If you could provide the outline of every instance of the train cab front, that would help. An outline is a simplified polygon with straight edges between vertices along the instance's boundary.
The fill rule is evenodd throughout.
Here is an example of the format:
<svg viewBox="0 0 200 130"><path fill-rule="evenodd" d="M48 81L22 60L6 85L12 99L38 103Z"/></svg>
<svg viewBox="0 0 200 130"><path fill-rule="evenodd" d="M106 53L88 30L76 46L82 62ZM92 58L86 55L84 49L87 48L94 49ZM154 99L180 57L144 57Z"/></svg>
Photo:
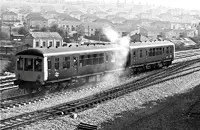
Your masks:
<svg viewBox="0 0 200 130"><path fill-rule="evenodd" d="M16 77L16 80L14 82L15 85L19 85L20 90L21 89L30 90L36 90L41 87L44 83L43 63L43 59L42 57L34 56L23 55L19 55L17 56L16 67L15 73Z"/></svg>

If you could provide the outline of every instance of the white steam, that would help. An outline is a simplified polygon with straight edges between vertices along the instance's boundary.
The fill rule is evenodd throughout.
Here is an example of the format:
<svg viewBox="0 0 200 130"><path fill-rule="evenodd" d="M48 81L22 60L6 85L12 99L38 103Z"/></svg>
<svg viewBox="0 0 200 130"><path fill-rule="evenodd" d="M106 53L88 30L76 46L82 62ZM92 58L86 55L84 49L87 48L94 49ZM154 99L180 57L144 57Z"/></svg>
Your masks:
<svg viewBox="0 0 200 130"><path fill-rule="evenodd" d="M113 45L117 50L115 53L114 57L113 57L115 60L115 65L112 67L120 68L118 67L122 68L120 67L126 67L124 66L127 60L127 58L129 51L130 38L129 36L121 37L120 36L117 31L116 31L112 28L110 26L106 26L108 27L103 28L103 32L106 36L111 42Z"/></svg>
<svg viewBox="0 0 200 130"><path fill-rule="evenodd" d="M129 36L121 37L120 36L117 31L114 30L114 29L109 26L108 26L104 28L103 27L103 32L110 41L114 48L116 48L113 56L111 62L113 63L112 66L112 70L118 70L117 73L113 73L105 75L103 79L103 81L109 81L111 83L116 83L119 79L119 75L123 74L125 72L123 71L126 64L129 51L130 38Z"/></svg>

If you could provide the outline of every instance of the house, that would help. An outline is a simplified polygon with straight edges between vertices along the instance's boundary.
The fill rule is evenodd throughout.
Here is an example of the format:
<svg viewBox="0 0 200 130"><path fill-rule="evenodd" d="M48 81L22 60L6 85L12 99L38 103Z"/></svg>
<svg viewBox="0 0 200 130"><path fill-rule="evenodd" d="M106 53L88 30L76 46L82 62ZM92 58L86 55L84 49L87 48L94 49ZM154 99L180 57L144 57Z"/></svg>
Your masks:
<svg viewBox="0 0 200 130"><path fill-rule="evenodd" d="M89 36L91 36L95 35L97 31L101 30L103 27L107 25L107 24L98 23L92 22L85 22L81 23L81 24L79 28L79 31L81 31L85 34L83 35ZM83 30L80 30L81 29Z"/></svg>
<svg viewBox="0 0 200 130"><path fill-rule="evenodd" d="M37 16L39 17L32 17L28 19L27 20L27 24L29 29L37 29L35 30L42 28L43 27L47 27L48 25L48 20L41 16Z"/></svg>
<svg viewBox="0 0 200 130"><path fill-rule="evenodd" d="M106 19L97 19L92 22L107 24L110 24L111 26L112 22Z"/></svg>
<svg viewBox="0 0 200 130"><path fill-rule="evenodd" d="M107 13L102 11L98 11L98 12L93 13L98 17L102 19L104 19L107 15Z"/></svg>
<svg viewBox="0 0 200 130"><path fill-rule="evenodd" d="M105 19L110 20L114 19L116 16L114 15L107 15L105 18Z"/></svg>
<svg viewBox="0 0 200 130"><path fill-rule="evenodd" d="M46 19L52 19L56 18L59 14L58 12L54 11L47 11L43 13L42 12L42 16Z"/></svg>
<svg viewBox="0 0 200 130"><path fill-rule="evenodd" d="M34 48L41 47L39 48L46 47L59 47L63 45L63 40L61 36L56 32L30 32L29 34L25 36L24 41L27 44L31 47Z"/></svg>
<svg viewBox="0 0 200 130"><path fill-rule="evenodd" d="M116 13L117 18L118 17L122 17L126 19L130 19L130 14L127 12L120 12Z"/></svg>
<svg viewBox="0 0 200 130"><path fill-rule="evenodd" d="M170 29L172 30L167 30L163 31L164 33L165 38L169 38L170 39L175 38L190 37L194 37L195 35L195 30L193 29L188 30L182 29Z"/></svg>
<svg viewBox="0 0 200 130"><path fill-rule="evenodd" d="M80 11L73 11L69 13L70 16L79 20L81 19L81 15L85 14L84 13Z"/></svg>
<svg viewBox="0 0 200 130"><path fill-rule="evenodd" d="M60 20L54 21L53 20L52 25L55 24L59 25L57 26L64 29L68 31L68 33L72 32L73 31L77 31L77 29L81 23L79 20L70 19L66 19L64 20Z"/></svg>
<svg viewBox="0 0 200 130"><path fill-rule="evenodd" d="M166 21L156 21L151 23L150 22L151 27L155 28L156 29L170 29L171 27L171 23Z"/></svg>
<svg viewBox="0 0 200 130"><path fill-rule="evenodd" d="M126 19L121 17L116 17L110 20L112 23L122 24L125 20L126 22Z"/></svg>
<svg viewBox="0 0 200 130"><path fill-rule="evenodd" d="M2 24L11 25L15 24L16 23L20 22L18 18L18 15L16 13L9 11L5 11L7 12L4 12L1 14Z"/></svg>
<svg viewBox="0 0 200 130"><path fill-rule="evenodd" d="M82 22L92 22L97 19L99 18L95 15L93 14L84 14L83 16L82 14L80 18Z"/></svg>

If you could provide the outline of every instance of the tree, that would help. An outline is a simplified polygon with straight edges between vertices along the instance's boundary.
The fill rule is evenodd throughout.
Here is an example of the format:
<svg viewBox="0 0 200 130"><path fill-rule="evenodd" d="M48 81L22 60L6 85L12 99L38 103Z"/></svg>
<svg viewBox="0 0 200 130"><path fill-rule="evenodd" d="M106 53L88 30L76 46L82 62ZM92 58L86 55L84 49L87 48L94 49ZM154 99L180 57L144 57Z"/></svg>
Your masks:
<svg viewBox="0 0 200 130"><path fill-rule="evenodd" d="M18 30L18 34L25 35L29 33L28 29L24 27L20 27Z"/></svg>
<svg viewBox="0 0 200 130"><path fill-rule="evenodd" d="M47 27L43 27L39 30L42 32L48 32L49 31Z"/></svg>
<svg viewBox="0 0 200 130"><path fill-rule="evenodd" d="M66 37L66 32L61 28L59 28L57 24L52 25L49 29L50 31L51 32L57 32L61 35L59 36L62 36L63 38Z"/></svg>
<svg viewBox="0 0 200 130"><path fill-rule="evenodd" d="M53 25L49 28L50 32L57 32L58 26L59 25L55 24Z"/></svg>
<svg viewBox="0 0 200 130"><path fill-rule="evenodd" d="M4 40L9 39L9 38L8 34L4 32L0 32L0 40Z"/></svg>
<svg viewBox="0 0 200 130"><path fill-rule="evenodd" d="M13 73L15 69L16 65L16 59L15 55L11 55L10 57L10 61L5 67L3 71L4 72L9 72Z"/></svg>

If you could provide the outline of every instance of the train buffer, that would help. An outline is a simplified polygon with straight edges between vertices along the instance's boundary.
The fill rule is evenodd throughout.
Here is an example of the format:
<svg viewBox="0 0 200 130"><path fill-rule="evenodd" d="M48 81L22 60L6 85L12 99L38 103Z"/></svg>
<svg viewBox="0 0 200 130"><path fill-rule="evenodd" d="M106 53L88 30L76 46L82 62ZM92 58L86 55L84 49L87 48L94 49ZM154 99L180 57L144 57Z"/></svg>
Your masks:
<svg viewBox="0 0 200 130"><path fill-rule="evenodd" d="M96 125L86 124L88 123L79 122L81 123L77 126L78 130L97 130L97 126Z"/></svg>

